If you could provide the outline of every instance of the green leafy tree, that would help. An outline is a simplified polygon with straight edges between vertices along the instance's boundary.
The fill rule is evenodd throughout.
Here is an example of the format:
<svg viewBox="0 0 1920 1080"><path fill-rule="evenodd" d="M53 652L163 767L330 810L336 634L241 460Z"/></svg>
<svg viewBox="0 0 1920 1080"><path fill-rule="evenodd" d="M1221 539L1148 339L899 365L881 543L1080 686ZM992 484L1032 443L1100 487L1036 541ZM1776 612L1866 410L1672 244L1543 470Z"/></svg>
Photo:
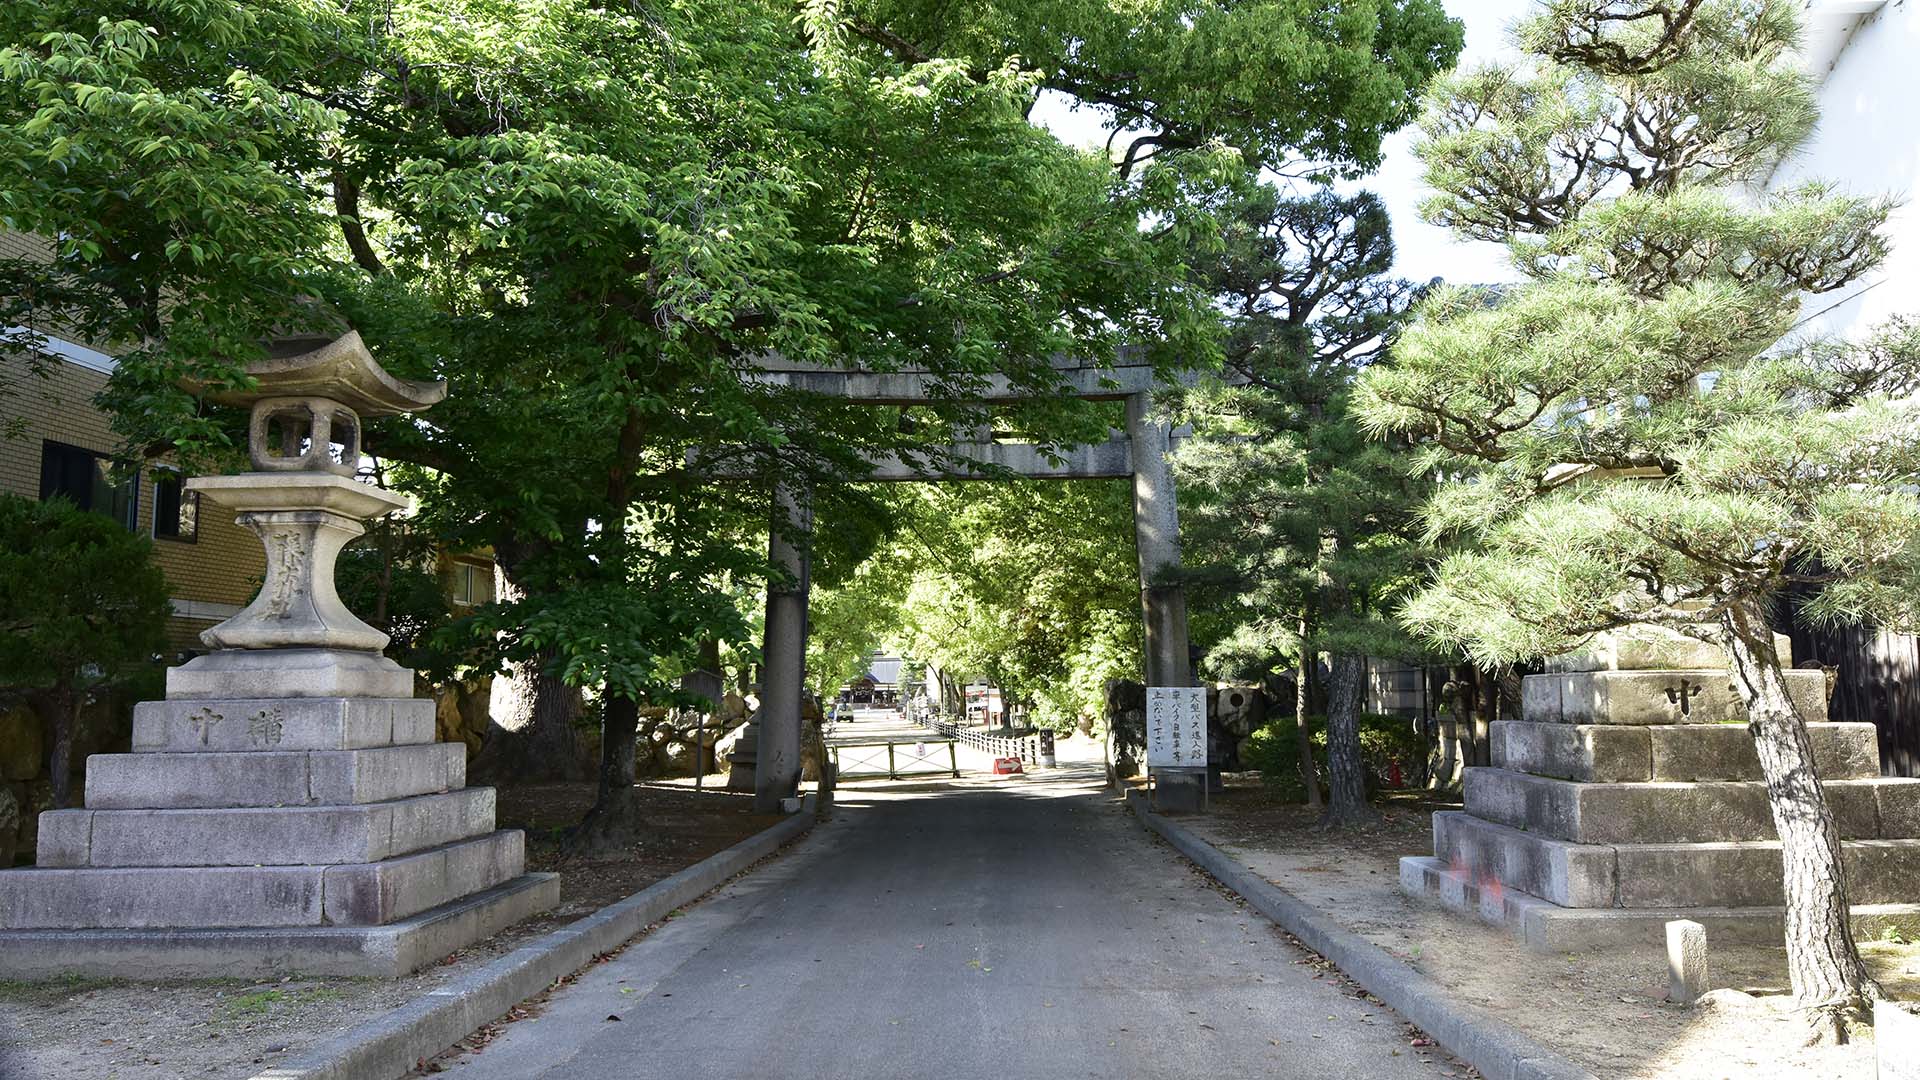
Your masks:
<svg viewBox="0 0 1920 1080"><path fill-rule="evenodd" d="M895 551L908 565L911 584L904 601L904 647L907 654L963 676L985 678L1000 687L1007 702L1027 705L1034 722L1062 731L1099 714L1108 678L1138 678L1142 653L1140 612L1130 489L1115 482L1009 480L924 486L902 491L908 502Z"/></svg>
<svg viewBox="0 0 1920 1080"><path fill-rule="evenodd" d="M233 447L235 419L180 394L181 377L230 382L267 336L348 319L398 375L446 377L452 392L425 420L372 424L368 445L386 459L424 467L413 487L450 546L494 549L512 589L473 642L510 659L538 718L565 723L568 681L603 678L609 701L654 691L693 639L725 641L734 623L688 629L680 613L724 613L711 599L741 566L739 543L776 477L799 486L859 475L862 453L942 441L744 378L767 351L819 363L929 366L957 398L992 374L1037 391L1036 428L1059 438L1077 410L1051 397L1053 355L1109 355L1123 342L1154 341L1167 363L1209 358L1215 313L1184 285L1184 239L1208 224L1196 192L1244 163L1301 155L1329 168L1364 166L1458 46L1458 29L1432 0L1386 1L1320 13L1277 2L1119 11L1067 1L951 13L937 5L802 5L756 0L703 0L652 7L569 0L401 0L369 14L338 0L19 0L0 9L0 215L10 227L57 239L51 258L0 263L9 320L28 326L72 325L121 355L108 398L131 444L215 457ZM1050 86L1154 133L1121 161L1071 150L1026 120L1033 99ZM760 485L705 483L726 462L750 467ZM692 530L660 545L676 511ZM601 622L561 631L559 615Z"/></svg>
<svg viewBox="0 0 1920 1080"><path fill-rule="evenodd" d="M89 697L154 667L165 645L164 625L170 611L166 581L151 559L151 543L105 515L80 510L64 500L37 501L13 495L0 495L0 642L0 684L25 694L51 733L49 766L55 807L71 805L72 744L80 712Z"/></svg>
<svg viewBox="0 0 1920 1080"><path fill-rule="evenodd" d="M1420 493L1403 456L1365 433L1345 407L1355 377L1380 356L1408 310L1415 289L1390 274L1393 249L1386 211L1374 195L1323 192L1296 199L1262 184L1245 190L1227 206L1221 246L1196 258L1199 274L1230 318L1226 362L1241 384L1195 394L1188 404L1197 434L1177 454L1188 578L1211 617L1196 621L1214 640L1208 659L1224 676L1265 680L1286 656L1295 658L1298 715L1306 716L1308 676L1316 653L1329 654L1327 763L1331 792L1323 825L1354 825L1377 817L1367 802L1360 732L1367 657L1413 657L1423 651L1391 616L1394 601L1409 588L1426 553L1415 534ZM1311 805L1321 801L1304 724L1296 754Z"/></svg>
<svg viewBox="0 0 1920 1080"><path fill-rule="evenodd" d="M867 658L888 645L897 635L904 622L904 600L911 583L912 563L900 557L877 531L889 522L881 506L868 510L847 506L816 523L815 552L839 548L815 577L808 605L808 634L806 668L810 690L824 703L831 703L842 684L861 675ZM844 567L851 556L861 559L849 572Z"/></svg>
<svg viewBox="0 0 1920 1080"><path fill-rule="evenodd" d="M1881 260L1887 203L1812 184L1751 200L1736 185L1792 149L1814 128L1814 88L1799 68L1797 4L1719 0L1559 1L1518 30L1525 61L1462 72L1435 87L1423 123L1431 218L1470 236L1509 241L1528 280L1494 295L1462 288L1437 292L1397 344L1394 365L1367 373L1359 410L1373 429L1421 439L1446 478L1425 511L1432 533L1469 536L1479 547L1450 557L1405 613L1410 626L1485 663L1555 654L1606 628L1652 623L1723 648L1746 707L1782 847L1789 968L1795 997L1830 1035L1875 992L1851 936L1840 837L1815 775L1806 726L1789 697L1768 620L1790 583L1807 586L1812 617L1911 628L1920 614L1920 438L1920 334L1900 323L1861 343L1785 341L1807 297L1855 282Z"/></svg>

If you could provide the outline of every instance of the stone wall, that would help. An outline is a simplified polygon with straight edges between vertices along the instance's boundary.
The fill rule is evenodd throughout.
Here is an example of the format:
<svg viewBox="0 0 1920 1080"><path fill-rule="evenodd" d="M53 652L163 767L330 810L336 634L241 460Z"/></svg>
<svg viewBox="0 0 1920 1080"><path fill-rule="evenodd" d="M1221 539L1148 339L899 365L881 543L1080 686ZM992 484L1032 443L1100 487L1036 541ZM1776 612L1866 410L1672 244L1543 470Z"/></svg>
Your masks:
<svg viewBox="0 0 1920 1080"><path fill-rule="evenodd" d="M26 703L16 700L0 705L0 868L17 862L31 862L37 840L39 813L52 808L52 780L47 768L52 736L51 727ZM73 801L79 803L84 786L84 761L89 754L123 752L130 746L132 695L126 692L98 697L83 707L75 734L71 788Z"/></svg>

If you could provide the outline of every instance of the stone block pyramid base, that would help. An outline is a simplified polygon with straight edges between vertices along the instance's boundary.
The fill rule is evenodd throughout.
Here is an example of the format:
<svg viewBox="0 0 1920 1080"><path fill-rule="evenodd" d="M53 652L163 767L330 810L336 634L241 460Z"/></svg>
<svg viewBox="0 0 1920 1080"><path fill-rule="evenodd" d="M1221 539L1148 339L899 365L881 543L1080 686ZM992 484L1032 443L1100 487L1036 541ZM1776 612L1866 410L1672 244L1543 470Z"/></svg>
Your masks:
<svg viewBox="0 0 1920 1080"><path fill-rule="evenodd" d="M293 654L316 679L271 683L272 651L243 655L237 667L219 653L170 672L169 699L136 706L131 754L95 755L87 762L86 807L42 814L35 867L0 871L0 978L43 978L57 975L251 978L292 973L391 977L405 974L558 902L558 876L526 873L522 832L496 829L493 789L467 787L464 746L434 743L434 702L384 693L412 683L412 674L375 655L308 650ZM272 690L326 690L313 696L262 696Z"/></svg>
<svg viewBox="0 0 1920 1080"><path fill-rule="evenodd" d="M1399 884L1406 893L1511 929L1531 947L1546 951L1574 951L1640 942L1660 944L1668 920L1693 919L1722 941L1779 942L1783 934L1781 851L1740 695L1716 651L1677 636L1642 629L1617 636L1522 683L1524 720L1495 722L1490 731L1492 765L1464 771L1464 809L1433 815L1434 854L1402 859ZM1826 675L1818 670L1786 670L1789 689L1808 727L1816 771L1839 829L1855 930L1869 939L1892 929L1910 937L1920 932L1920 780L1881 777L1874 725L1826 722ZM1790 657L1783 637L1776 642L1784 668Z"/></svg>

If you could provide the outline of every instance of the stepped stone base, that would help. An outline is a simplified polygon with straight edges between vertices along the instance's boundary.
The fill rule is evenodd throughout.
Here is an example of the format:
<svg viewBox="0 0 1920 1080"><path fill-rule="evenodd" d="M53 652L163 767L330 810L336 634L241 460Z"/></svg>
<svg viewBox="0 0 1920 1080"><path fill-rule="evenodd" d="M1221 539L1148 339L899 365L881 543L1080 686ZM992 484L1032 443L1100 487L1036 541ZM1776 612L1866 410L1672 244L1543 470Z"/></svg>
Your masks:
<svg viewBox="0 0 1920 1080"><path fill-rule="evenodd" d="M49 979L63 976L165 978L265 978L293 974L392 978L408 974L473 942L556 905L559 898L558 875L535 872L382 926L253 927L226 929L106 929L0 930L0 973L16 979Z"/></svg>
<svg viewBox="0 0 1920 1080"><path fill-rule="evenodd" d="M87 762L87 807L46 812L40 817L36 867L0 871L0 977L31 978L52 974L219 976L313 974L400 975L557 902L557 878L526 872L523 833L495 828L495 792L466 786L465 747L434 742L434 703L410 698L413 675L378 654L309 649L213 653L170 672L171 699L137 706L132 754L96 755ZM214 688L242 696L194 696Z"/></svg>
<svg viewBox="0 0 1920 1080"><path fill-rule="evenodd" d="M1574 952L1619 946L1664 944L1666 922L1685 918L1706 926L1710 941L1777 945L1784 934L1782 909L1778 906L1726 907L1677 907L1642 909L1563 907L1489 879L1475 880L1471 872L1453 868L1433 856L1414 856L1400 861L1400 886L1409 895L1434 901L1448 909L1509 930L1535 951ZM1876 938L1891 929L1910 939L1920 934L1920 903L1855 904L1851 911L1854 933L1862 940Z"/></svg>
<svg viewBox="0 0 1920 1080"><path fill-rule="evenodd" d="M1523 679L1521 721L1496 722L1490 732L1492 767L1468 768L1463 777L1464 810L1433 814L1434 856L1403 859L1399 881L1406 892L1511 928L1536 949L1577 949L1634 942L1663 943L1666 921L1691 919L1725 940L1780 941L1783 903L1781 848L1740 690L1716 650L1669 631L1640 628L1598 638L1584 653L1551 663L1549 673ZM1826 723L1827 673L1817 670L1784 670L1783 675L1796 712L1806 721L1813 766L1840 834L1842 862L1856 926L1869 937L1891 927L1920 932L1920 780L1882 777L1873 725ZM1775 637L1783 667L1790 663L1786 641Z"/></svg>

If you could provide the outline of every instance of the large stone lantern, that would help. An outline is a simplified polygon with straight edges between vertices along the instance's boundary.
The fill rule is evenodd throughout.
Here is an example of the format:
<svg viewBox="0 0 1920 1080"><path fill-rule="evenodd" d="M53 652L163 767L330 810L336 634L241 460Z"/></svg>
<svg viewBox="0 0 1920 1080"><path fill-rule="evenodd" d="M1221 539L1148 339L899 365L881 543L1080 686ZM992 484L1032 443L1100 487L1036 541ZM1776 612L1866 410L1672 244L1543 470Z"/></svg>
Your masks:
<svg viewBox="0 0 1920 1080"><path fill-rule="evenodd" d="M312 340L285 343L273 356L248 368L256 388L207 394L211 401L250 408L248 449L255 472L189 479L187 489L236 512L236 521L260 537L267 559L264 587L248 608L200 635L213 652L169 672L168 697L250 696L267 691L286 696L411 696L412 674L379 654L390 638L348 611L337 595L333 573L340 550L364 533L363 522L409 506L407 498L352 479L359 462L361 419L420 411L445 398L446 383L396 380L370 356L357 332L312 348Z"/></svg>
<svg viewBox="0 0 1920 1080"><path fill-rule="evenodd" d="M291 342L248 369L255 388L206 394L219 403L249 407L252 473L191 479L186 487L230 511L266 548L267 569L260 593L246 609L201 635L212 651L168 672L166 700L136 706L131 753L94 755L86 766L86 807L42 814L35 868L0 871L0 977L33 978L64 974L259 977L290 973L398 976L558 901L556 876L524 873L524 835L495 827L493 790L465 787L465 745L435 743L435 702L413 697L414 674L381 654L389 638L348 612L334 589L335 558L369 520L408 506L408 499L355 480L362 418L418 412L445 397L446 384L399 381L383 371L354 332L334 340Z"/></svg>

